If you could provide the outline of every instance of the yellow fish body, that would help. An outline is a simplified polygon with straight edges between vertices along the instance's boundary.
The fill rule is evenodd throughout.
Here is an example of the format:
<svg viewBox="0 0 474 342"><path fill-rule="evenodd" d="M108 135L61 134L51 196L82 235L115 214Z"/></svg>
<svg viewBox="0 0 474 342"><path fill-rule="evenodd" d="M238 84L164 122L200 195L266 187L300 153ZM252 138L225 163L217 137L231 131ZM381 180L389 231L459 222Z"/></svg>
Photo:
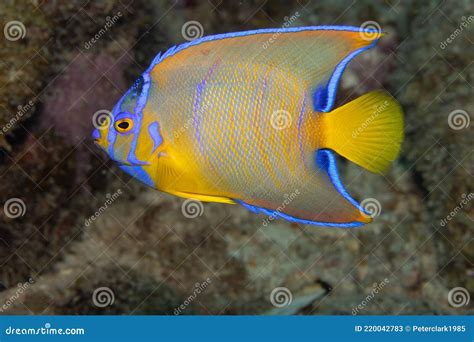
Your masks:
<svg viewBox="0 0 474 342"><path fill-rule="evenodd" d="M339 108L333 109L337 83L347 63L357 54L374 45L382 34L353 27L304 27L300 28L252 31L206 37L178 46L155 58L152 64L115 106L111 118L94 133L94 138L124 170L152 187L178 196L204 201L242 204L250 210L296 222L341 227L354 227L371 221L366 212L344 189L338 175L333 151L373 172L381 172L397 157L403 137L403 121L401 109L392 97L382 92L369 93Z"/></svg>

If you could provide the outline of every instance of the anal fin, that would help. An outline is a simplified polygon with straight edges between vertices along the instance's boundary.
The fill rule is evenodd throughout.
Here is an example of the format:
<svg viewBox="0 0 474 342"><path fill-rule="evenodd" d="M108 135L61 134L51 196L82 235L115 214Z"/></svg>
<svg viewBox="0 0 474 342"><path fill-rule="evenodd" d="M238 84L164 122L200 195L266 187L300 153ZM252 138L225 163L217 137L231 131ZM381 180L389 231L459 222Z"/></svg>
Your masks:
<svg viewBox="0 0 474 342"><path fill-rule="evenodd" d="M221 203L233 204L237 203L233 200L229 198L220 196L210 195L199 194L186 192L178 191L170 190L172 191L165 191L173 195L184 198L196 200L204 202L214 202Z"/></svg>

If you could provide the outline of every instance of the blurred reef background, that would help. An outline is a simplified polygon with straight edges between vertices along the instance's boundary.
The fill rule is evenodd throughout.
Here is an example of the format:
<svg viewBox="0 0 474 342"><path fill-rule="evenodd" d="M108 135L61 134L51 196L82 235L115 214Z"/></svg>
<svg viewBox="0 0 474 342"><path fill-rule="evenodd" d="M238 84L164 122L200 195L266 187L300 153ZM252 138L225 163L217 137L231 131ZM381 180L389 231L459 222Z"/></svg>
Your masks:
<svg viewBox="0 0 474 342"><path fill-rule="evenodd" d="M0 5L0 16L3 34L0 38L0 196L4 210L0 210L0 314L430 314L473 314L474 271L473 158L473 58L474 4L471 0L449 1L263 1L146 1L142 0L98 1L4 1ZM206 203L196 219L183 216L181 199L152 190L126 176L93 145L90 137L93 113L110 109L158 52L185 41L181 32L186 23L197 21L205 35L253 29L281 27L291 18L291 26L378 24L387 34L376 47L355 58L345 71L337 96L338 106L370 90L385 88L401 102L406 116L406 136L401 157L385 176L369 174L339 158L338 165L351 193L358 199L375 198L382 208L374 223L359 229L347 230L298 225L276 220L263 226L263 218L237 206ZM285 287L283 297L292 296L284 305L273 303L272 292ZM17 199L19 214L7 215L5 207ZM89 220L101 208L105 209L93 220Z"/></svg>

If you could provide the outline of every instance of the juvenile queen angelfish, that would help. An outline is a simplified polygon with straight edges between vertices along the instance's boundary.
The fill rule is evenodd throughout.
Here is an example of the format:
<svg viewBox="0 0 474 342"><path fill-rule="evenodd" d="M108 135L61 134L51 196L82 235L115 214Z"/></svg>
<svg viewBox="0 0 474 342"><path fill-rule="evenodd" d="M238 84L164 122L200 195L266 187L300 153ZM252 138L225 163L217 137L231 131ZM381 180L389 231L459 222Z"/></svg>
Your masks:
<svg viewBox="0 0 474 342"><path fill-rule="evenodd" d="M403 117L399 105L389 94L377 91L366 94L338 108L333 108L338 82L345 67L353 57L376 44L382 33L353 27L323 26L279 29L267 29L209 36L177 46L158 56L114 107L111 118L92 134L97 142L123 170L150 186L164 192L195 200L239 204L255 212L300 223L339 227L355 227L371 221L370 216L345 190L339 178L335 160L336 153L372 172L381 173L398 155L403 137Z"/></svg>

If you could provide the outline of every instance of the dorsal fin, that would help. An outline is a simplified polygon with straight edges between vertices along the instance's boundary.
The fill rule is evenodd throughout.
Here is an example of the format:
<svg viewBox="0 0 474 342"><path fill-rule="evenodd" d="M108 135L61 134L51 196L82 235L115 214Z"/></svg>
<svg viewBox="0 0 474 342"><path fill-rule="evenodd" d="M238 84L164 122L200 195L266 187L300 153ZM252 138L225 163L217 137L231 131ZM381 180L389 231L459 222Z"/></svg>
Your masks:
<svg viewBox="0 0 474 342"><path fill-rule="evenodd" d="M330 111L334 102L336 86L347 63L360 52L373 46L378 40L382 34L376 31L348 26L313 26L307 27L268 29L222 34L204 37L172 48L162 55L156 58L148 69L154 77L166 73L170 77L175 72L182 72L183 68L202 69L202 75L197 71L191 77L195 77L197 82L204 77L206 71L219 59L221 66L236 64L259 64L270 65L289 73L306 83L309 91L313 96L313 105L315 110L325 112Z"/></svg>

